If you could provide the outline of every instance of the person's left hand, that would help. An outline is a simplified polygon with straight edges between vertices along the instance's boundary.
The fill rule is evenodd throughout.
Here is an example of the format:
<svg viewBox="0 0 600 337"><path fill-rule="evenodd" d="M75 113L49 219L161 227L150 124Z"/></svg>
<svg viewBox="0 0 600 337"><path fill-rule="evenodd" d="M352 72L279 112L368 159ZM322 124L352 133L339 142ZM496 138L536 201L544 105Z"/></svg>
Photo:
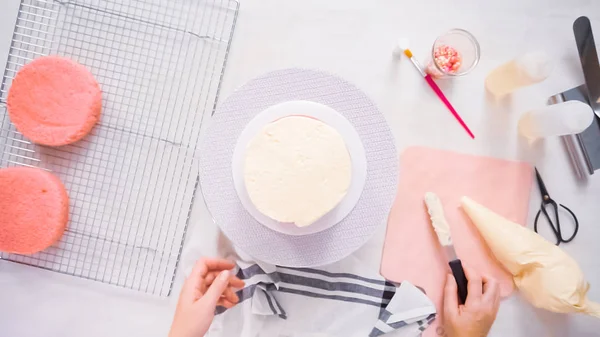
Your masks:
<svg viewBox="0 0 600 337"><path fill-rule="evenodd" d="M232 274L230 270L234 268L235 264L229 261L221 259L211 259L201 258L196 263L190 275L185 282L180 295L174 319L170 330L169 337L202 337L207 332L214 317L214 313L217 306L222 306L229 309L240 301L234 289L244 287L244 282Z"/></svg>

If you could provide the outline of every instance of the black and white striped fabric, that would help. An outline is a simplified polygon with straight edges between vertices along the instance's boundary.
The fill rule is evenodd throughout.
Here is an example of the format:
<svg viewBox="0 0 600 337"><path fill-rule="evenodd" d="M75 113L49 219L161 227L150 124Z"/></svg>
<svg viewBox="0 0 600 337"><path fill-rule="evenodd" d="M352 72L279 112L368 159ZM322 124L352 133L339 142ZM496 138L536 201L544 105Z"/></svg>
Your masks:
<svg viewBox="0 0 600 337"><path fill-rule="evenodd" d="M217 313L224 322L213 324L209 336L231 336L221 328L226 327L225 321L248 322L248 316L255 316L260 321L264 321L270 316L268 324L262 324L260 329L249 329L246 323L242 330L255 330L256 334L248 333L247 336L297 336L284 331L294 331L299 324L291 321L305 320L305 324L310 321L307 316L313 314L317 317L325 315L329 318L313 324L323 324L322 328L316 327L315 331L326 332L317 336L379 336L392 332L394 336L418 336L435 319L435 308L433 304L421 290L405 281L398 287L382 278L369 278L349 273L332 272L323 269L278 267L238 262L240 268L236 275L246 281L246 287L238 292L240 304L227 312L224 308L218 308ZM230 311L245 311L237 319L234 312L229 319ZM299 334L298 336L314 336L311 334ZM344 324L349 328L344 333ZM324 314L316 315L319 311Z"/></svg>

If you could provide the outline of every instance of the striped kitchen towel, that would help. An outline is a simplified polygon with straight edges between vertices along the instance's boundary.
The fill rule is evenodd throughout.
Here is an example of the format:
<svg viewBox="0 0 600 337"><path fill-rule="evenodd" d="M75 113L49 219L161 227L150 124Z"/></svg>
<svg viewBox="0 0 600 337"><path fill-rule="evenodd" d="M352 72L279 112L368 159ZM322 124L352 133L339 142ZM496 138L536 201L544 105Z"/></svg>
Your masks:
<svg viewBox="0 0 600 337"><path fill-rule="evenodd" d="M241 303L231 309L218 308L216 317L207 336L249 336L288 336L292 337L323 336L379 336L383 335L409 337L420 335L435 317L435 307L423 291L407 282L403 282L398 287L379 276L367 277L353 273L334 271L335 267L309 268L290 268L238 261L239 269L236 275L246 281L246 287L238 292Z"/></svg>

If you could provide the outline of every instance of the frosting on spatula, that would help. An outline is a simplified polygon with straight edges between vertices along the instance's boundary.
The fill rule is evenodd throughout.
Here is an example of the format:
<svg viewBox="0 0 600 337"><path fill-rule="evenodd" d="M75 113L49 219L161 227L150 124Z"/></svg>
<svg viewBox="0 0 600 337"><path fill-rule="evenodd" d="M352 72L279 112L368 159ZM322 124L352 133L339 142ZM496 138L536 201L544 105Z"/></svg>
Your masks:
<svg viewBox="0 0 600 337"><path fill-rule="evenodd" d="M444 213L443 206L438 196L431 192L427 192L424 198L433 227L437 235L438 239L443 246L451 245L452 243L450 231L449 226L445 218Z"/></svg>
<svg viewBox="0 0 600 337"><path fill-rule="evenodd" d="M499 262L512 274L515 285L526 299L536 307L559 313L567 313L578 312L588 314L600 318L600 304L590 301L586 296L589 289L589 285L584 278L583 274L576 261L568 255L560 248L549 242L536 233L520 225L506 219L464 196L461 200L462 207L473 223L477 228Z"/></svg>

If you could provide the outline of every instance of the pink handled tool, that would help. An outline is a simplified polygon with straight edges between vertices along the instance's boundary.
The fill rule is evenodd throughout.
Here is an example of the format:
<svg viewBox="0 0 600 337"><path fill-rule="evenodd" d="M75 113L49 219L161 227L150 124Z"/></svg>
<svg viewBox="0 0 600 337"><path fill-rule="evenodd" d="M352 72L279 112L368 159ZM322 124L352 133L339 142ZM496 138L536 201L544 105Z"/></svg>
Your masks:
<svg viewBox="0 0 600 337"><path fill-rule="evenodd" d="M401 39L397 47L397 52L401 52L409 58L413 64L425 79L426 81L440 99L450 111L456 119L469 135L473 140L475 137L474 135L469 128L451 104L442 91L439 87L431 77L430 75L426 74L421 65L414 57L412 53L408 47L408 40L404 39Z"/></svg>

